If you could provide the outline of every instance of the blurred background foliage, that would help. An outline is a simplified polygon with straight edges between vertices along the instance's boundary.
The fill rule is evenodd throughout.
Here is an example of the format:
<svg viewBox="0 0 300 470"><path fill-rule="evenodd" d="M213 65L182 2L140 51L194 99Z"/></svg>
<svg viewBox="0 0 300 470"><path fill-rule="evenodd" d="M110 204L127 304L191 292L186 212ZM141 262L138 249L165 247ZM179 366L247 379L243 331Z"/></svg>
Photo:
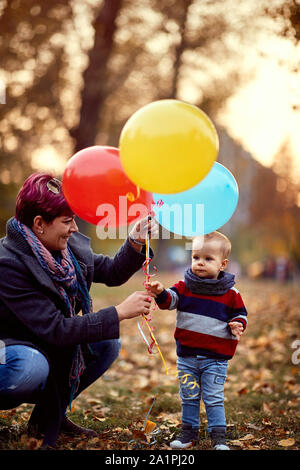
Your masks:
<svg viewBox="0 0 300 470"><path fill-rule="evenodd" d="M297 45L300 39L300 6L298 0L83 0L0 0L0 82L4 87L0 109L0 232L4 236L6 220L13 215L16 194L25 178L35 170L47 170L61 176L67 161L75 151L94 144L118 146L120 132L128 117L143 105L158 99L171 98L185 100L202 108L215 121L220 139L219 161L232 171L239 184L240 194L238 209L232 218L221 230L230 236L233 242L233 261L237 263L236 269L247 270L254 277L259 275L278 258L287 260L294 268L299 266L300 205L299 184L294 175L294 160L288 140L283 142L271 167L263 166L231 136L219 117L229 98L254 75L254 71L247 63L247 54L261 36L286 38ZM153 240L160 269L183 265L188 262L183 250L184 240ZM95 228L82 222L80 226L93 240L95 250L112 254L120 244L119 240L97 240ZM297 76L300 72L296 66L290 71Z"/></svg>

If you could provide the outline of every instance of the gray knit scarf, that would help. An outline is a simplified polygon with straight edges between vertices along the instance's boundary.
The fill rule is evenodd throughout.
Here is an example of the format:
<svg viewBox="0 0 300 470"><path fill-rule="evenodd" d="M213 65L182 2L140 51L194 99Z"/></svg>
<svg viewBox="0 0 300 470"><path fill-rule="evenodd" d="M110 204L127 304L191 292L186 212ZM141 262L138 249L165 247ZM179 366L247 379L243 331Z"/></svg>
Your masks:
<svg viewBox="0 0 300 470"><path fill-rule="evenodd" d="M222 295L226 293L230 288L234 286L235 282L235 276L232 274L227 272L221 271L217 279L204 279L199 277L193 273L190 267L184 272L184 280L186 285L191 292L196 294L211 295Z"/></svg>

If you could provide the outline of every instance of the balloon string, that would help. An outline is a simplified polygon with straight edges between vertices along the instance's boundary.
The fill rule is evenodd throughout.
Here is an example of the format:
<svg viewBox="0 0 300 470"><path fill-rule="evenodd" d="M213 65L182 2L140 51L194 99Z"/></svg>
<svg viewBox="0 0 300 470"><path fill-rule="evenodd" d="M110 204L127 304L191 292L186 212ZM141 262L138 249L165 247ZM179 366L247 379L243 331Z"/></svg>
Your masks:
<svg viewBox="0 0 300 470"><path fill-rule="evenodd" d="M147 283L149 282L150 278L149 267L151 260L150 255L149 236L148 232L147 232L145 240L146 255L146 259L142 266L143 273L145 274L146 278L146 279L143 284L145 288L149 291L149 287L147 287ZM149 323L152 319L152 316L150 316L146 317L143 313L142 317L143 316L144 321L149 329L150 333L150 337L152 341L151 345L150 346L147 340L146 343L148 346L148 351L151 355L153 352L153 347L155 343L152 333L153 328L148 325L148 321Z"/></svg>
<svg viewBox="0 0 300 470"><path fill-rule="evenodd" d="M145 335L144 334L142 329L138 321L137 320L137 325L141 335L143 339L147 346L149 354L153 354L153 350L154 342L150 343L152 344L150 345Z"/></svg>
<svg viewBox="0 0 300 470"><path fill-rule="evenodd" d="M147 421L153 407L156 400L156 397L154 397L151 405L147 413L144 423L144 431L146 428Z"/></svg>
<svg viewBox="0 0 300 470"><path fill-rule="evenodd" d="M148 319L145 314L142 314L143 319L150 333L150 337L152 341L150 345L146 339L146 343L148 346L148 350L151 355L153 352L153 346L156 345L157 349L165 368L165 373L168 374L168 368L165 361L164 357L161 351L153 332L153 328L149 324L152 318L151 315ZM151 260L150 255L149 236L148 232L145 239L146 251L146 259L143 265L143 271L146 276L146 281L144 281L144 287L149 281L151 276L149 272L149 267ZM145 341L145 337L141 330L139 324L138 325L139 329ZM149 287L146 286L146 288L149 292ZM158 270L154 267L156 271Z"/></svg>
<svg viewBox="0 0 300 470"><path fill-rule="evenodd" d="M127 199L131 202L133 202L140 197L140 190L139 186L136 186L137 190L137 193L135 197L134 194L132 192L128 192L126 195Z"/></svg>
<svg viewBox="0 0 300 470"><path fill-rule="evenodd" d="M153 343L151 344L155 344L159 353L165 368L165 372L167 376L168 373L168 368L165 361L164 357L161 351L157 341L150 326L149 325L147 320L146 319L144 314L143 313L143 318L149 330L151 339L153 340Z"/></svg>

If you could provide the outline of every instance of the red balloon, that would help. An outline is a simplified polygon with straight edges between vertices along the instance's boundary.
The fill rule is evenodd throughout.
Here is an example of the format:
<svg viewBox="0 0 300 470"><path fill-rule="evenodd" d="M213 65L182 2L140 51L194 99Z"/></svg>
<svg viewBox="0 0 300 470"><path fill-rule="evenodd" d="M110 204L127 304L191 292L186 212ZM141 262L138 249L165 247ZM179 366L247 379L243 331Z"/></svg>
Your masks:
<svg viewBox="0 0 300 470"><path fill-rule="evenodd" d="M63 193L69 205L76 215L86 221L96 225L121 226L127 225L151 212L152 194L140 189L129 180L122 167L119 156L119 149L107 146L92 146L77 152L69 161L65 169L62 180Z"/></svg>

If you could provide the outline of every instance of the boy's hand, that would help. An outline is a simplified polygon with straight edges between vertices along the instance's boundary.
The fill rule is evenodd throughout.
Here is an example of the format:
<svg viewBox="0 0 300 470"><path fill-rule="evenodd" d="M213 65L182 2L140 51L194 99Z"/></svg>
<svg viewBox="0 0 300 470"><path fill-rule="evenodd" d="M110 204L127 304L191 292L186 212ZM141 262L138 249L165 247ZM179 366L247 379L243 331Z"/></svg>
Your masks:
<svg viewBox="0 0 300 470"><path fill-rule="evenodd" d="M148 288L152 294L156 295L155 296L161 293L164 289L164 287L162 283L158 281L154 281L152 282L146 283L146 288Z"/></svg>
<svg viewBox="0 0 300 470"><path fill-rule="evenodd" d="M236 336L238 341L239 341L242 334L243 334L244 328L241 322L233 321L231 322L229 322L228 325L229 325L231 329L231 333L235 336Z"/></svg>

